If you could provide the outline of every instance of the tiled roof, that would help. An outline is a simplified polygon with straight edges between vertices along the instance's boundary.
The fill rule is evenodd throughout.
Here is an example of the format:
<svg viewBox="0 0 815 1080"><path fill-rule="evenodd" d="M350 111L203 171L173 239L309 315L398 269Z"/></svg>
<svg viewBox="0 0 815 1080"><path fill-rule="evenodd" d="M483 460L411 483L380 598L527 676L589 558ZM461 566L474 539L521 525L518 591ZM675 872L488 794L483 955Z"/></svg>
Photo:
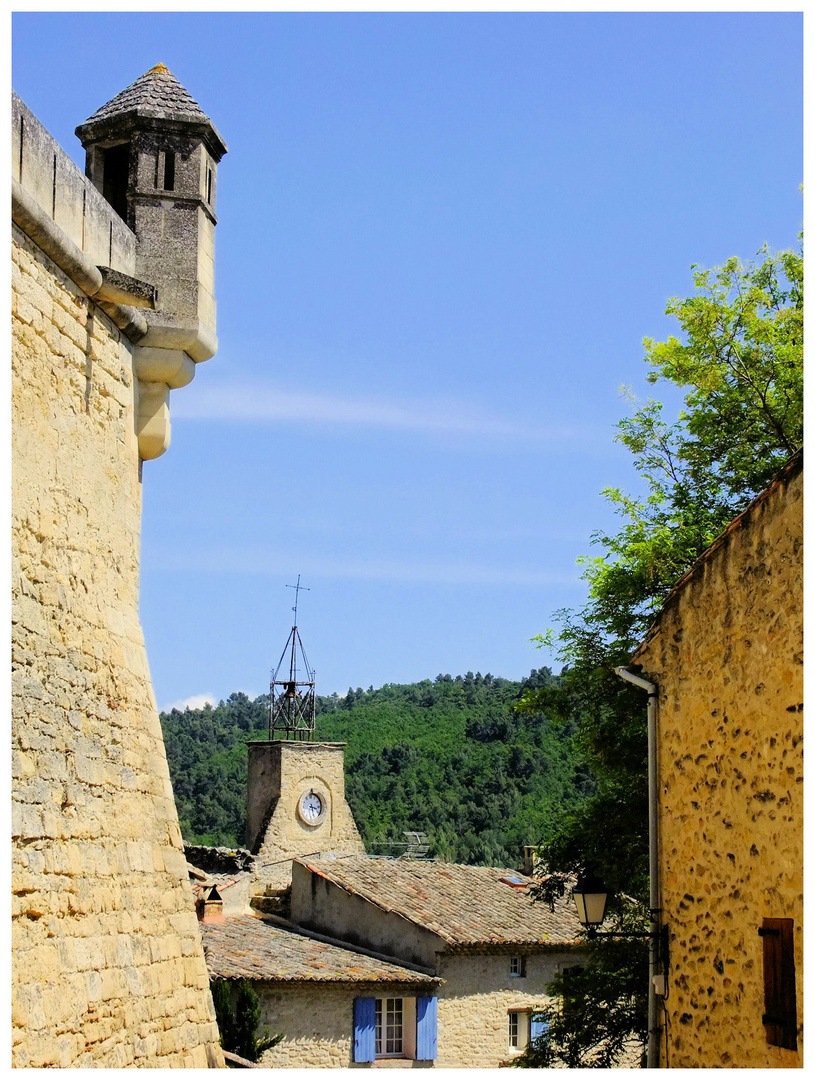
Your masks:
<svg viewBox="0 0 815 1080"><path fill-rule="evenodd" d="M547 903L531 900L529 886L535 881L515 871L417 860L391 860L362 857L351 857L332 860L297 860L317 874L387 911L393 912L439 935L449 946L522 945L566 946L574 944L585 936L569 897L558 901L553 912Z"/></svg>
<svg viewBox="0 0 815 1080"><path fill-rule="evenodd" d="M93 114L85 123L88 124L112 118L135 110L166 119L181 118L188 120L208 121L206 114L173 74L162 64L158 64L131 84Z"/></svg>
<svg viewBox="0 0 815 1080"><path fill-rule="evenodd" d="M220 923L200 926L208 970L213 978L235 979L242 978L277 982L310 981L343 983L380 982L419 984L434 984L440 981L431 976L345 948L326 943L294 930L289 930L252 916L239 916Z"/></svg>

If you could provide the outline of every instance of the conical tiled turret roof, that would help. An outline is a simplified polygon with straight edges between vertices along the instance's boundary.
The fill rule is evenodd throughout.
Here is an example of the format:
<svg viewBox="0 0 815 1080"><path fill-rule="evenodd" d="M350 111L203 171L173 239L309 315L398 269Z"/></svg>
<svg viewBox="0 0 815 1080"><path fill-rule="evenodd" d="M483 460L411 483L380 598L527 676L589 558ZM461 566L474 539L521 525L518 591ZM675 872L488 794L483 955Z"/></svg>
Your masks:
<svg viewBox="0 0 815 1080"><path fill-rule="evenodd" d="M194 125L207 141L217 161L226 151L226 145L210 119L184 87L165 65L157 64L99 109L75 130L84 147L100 138L108 138L113 134L125 134L145 121L162 126L162 122Z"/></svg>
<svg viewBox="0 0 815 1080"><path fill-rule="evenodd" d="M89 124L135 111L168 118L194 119L205 122L208 118L199 105L173 74L162 64L157 64L93 114L85 123Z"/></svg>

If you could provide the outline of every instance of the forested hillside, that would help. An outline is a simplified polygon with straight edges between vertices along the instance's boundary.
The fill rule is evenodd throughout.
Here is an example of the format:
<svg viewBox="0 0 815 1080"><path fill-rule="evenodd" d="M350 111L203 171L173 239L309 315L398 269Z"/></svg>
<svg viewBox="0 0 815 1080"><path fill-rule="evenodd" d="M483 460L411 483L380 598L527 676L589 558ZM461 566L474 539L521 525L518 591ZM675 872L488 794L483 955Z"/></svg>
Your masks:
<svg viewBox="0 0 815 1080"><path fill-rule="evenodd" d="M575 766L570 725L550 722L544 714L519 714L514 707L525 692L557 681L545 667L521 683L485 675L443 676L409 685L388 684L378 690L349 689L347 696L318 697L316 738L320 740L346 742L346 794L369 853L399 854L404 830L421 830L428 834L432 855L451 861L519 866L524 844L541 842L549 836L559 814L579 801L589 789L589 777ZM268 697L249 698L238 692L216 707L160 714L183 837L194 843L239 846L244 842L247 740L268 738Z"/></svg>

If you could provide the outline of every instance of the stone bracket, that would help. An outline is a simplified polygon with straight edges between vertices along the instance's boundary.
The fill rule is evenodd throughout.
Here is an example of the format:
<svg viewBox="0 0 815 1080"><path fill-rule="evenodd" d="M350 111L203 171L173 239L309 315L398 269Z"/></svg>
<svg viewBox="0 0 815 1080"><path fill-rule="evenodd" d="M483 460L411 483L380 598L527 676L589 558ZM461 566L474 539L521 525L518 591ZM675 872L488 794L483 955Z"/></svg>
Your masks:
<svg viewBox="0 0 815 1080"><path fill-rule="evenodd" d="M170 387L164 382L152 382L139 379L136 382L137 391L136 414L136 433L138 440L139 453L142 460L152 460L162 455L169 448L171 434L169 412L169 397Z"/></svg>
<svg viewBox="0 0 815 1080"><path fill-rule="evenodd" d="M139 308L156 308L158 304L158 289L152 284L132 277L109 267L98 265L97 269L102 277L102 283L94 297L109 302Z"/></svg>
<svg viewBox="0 0 815 1080"><path fill-rule="evenodd" d="M184 350L135 345L133 350L134 372L138 379L145 382L162 382L167 384L170 389L178 389L189 384L195 376L195 363Z"/></svg>

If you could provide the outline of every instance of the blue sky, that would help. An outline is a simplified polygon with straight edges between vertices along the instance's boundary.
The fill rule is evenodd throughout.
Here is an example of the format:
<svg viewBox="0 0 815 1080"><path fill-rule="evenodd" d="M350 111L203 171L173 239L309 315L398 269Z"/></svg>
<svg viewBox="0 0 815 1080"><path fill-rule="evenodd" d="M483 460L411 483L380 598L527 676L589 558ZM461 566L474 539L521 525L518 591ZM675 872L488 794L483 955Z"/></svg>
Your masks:
<svg viewBox="0 0 815 1080"><path fill-rule="evenodd" d="M230 148L219 171L216 254L220 350L172 400L173 443L167 455L143 468L142 617L158 703L265 691L290 627L292 594L285 586L303 575L299 625L322 693L478 670L515 678L552 659L529 640L552 624L553 611L582 602L577 556L591 552L591 533L614 523L600 493L609 484L637 490L626 452L613 443L615 423L628 407L618 392L622 384L647 397L642 337L665 338L675 327L663 314L667 298L691 291L691 267L794 244L802 216L802 18L800 14L178 14L18 13L13 20L13 80L16 90L76 161L84 163L73 128L158 61L167 65L213 119Z"/></svg>

